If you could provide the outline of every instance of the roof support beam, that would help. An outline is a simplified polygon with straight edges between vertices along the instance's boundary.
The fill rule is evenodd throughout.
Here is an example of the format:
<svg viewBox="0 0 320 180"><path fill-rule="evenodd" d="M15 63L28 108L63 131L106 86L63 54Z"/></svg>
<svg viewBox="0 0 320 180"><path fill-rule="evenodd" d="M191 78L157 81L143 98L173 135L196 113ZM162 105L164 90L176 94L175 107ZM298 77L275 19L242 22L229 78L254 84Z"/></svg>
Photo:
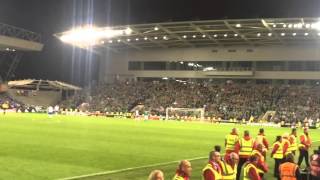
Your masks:
<svg viewBox="0 0 320 180"><path fill-rule="evenodd" d="M206 36L207 37L211 40L215 42L217 45L221 45L218 40L217 40L203 30L199 27L192 23L189 24L195 29L195 30L200 32L201 34Z"/></svg>
<svg viewBox="0 0 320 180"><path fill-rule="evenodd" d="M272 36L273 34L276 38L277 39L278 39L280 43L281 41L281 44L285 44L278 35L279 34L275 33L274 32L270 27L267 22L263 19L261 19L261 21L265 28L271 33L272 33Z"/></svg>
<svg viewBox="0 0 320 180"><path fill-rule="evenodd" d="M153 43L163 48L169 48L167 46L163 44L153 40L150 38L148 40ZM135 28L133 27L129 27L132 29L133 33L134 33L140 36L140 37L144 38L144 35Z"/></svg>
<svg viewBox="0 0 320 180"><path fill-rule="evenodd" d="M193 44L179 36L174 33L166 28L159 24L156 26L159 27L159 28L167 33L171 36L185 43L185 44L190 46L191 47L195 47Z"/></svg>
<svg viewBox="0 0 320 180"><path fill-rule="evenodd" d="M239 31L234 28L225 20L223 21L227 28L237 34L245 41L250 45L254 45L253 44L250 40L245 37L245 35L241 34Z"/></svg>

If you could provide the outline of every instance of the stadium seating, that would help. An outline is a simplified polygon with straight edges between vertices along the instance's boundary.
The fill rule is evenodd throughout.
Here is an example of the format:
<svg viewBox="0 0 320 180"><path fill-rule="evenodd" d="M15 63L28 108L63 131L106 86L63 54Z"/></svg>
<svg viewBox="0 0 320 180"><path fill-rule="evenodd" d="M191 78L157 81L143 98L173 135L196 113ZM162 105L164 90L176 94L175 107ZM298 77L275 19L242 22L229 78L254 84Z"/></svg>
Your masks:
<svg viewBox="0 0 320 180"><path fill-rule="evenodd" d="M94 88L89 97L84 94L76 96L61 104L65 107L75 107L84 102L89 103L90 110L98 110L102 112L128 112L137 104L143 104L146 110L155 112L159 114L165 114L165 107L176 107L199 108L205 107L206 111L206 116L217 116L226 119L235 118L240 119L244 118L248 120L251 115L258 117L269 111L277 111L275 119L282 120L303 120L307 117L316 120L319 116L320 98L320 86L292 85L275 85L277 86L262 84L237 84L233 83L215 84L206 82L198 83L191 82L185 83L180 83L175 81L149 82L138 81L140 82L128 83L129 82L102 85Z"/></svg>

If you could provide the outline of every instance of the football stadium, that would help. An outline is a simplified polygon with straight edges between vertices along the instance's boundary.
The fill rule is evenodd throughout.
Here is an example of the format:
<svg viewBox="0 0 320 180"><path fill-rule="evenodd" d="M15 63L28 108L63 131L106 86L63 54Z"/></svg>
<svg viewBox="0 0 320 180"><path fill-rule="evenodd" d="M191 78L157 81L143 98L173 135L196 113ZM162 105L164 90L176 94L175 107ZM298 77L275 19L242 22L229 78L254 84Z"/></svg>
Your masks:
<svg viewBox="0 0 320 180"><path fill-rule="evenodd" d="M216 12L204 13L212 3L197 5L195 1L186 2L185 7L174 8L176 2L146 2L99 0L60 1L44 3L33 0L29 2L5 1L0 10L0 50L0 179L15 179L96 180L100 179L113 180L162 180L166 179L185 180L320 180L320 19L316 13L320 3L297 3L280 15L276 13L281 6L271 2L264 15L260 6L251 11L244 10L251 5L238 5L243 8L239 14L231 13L229 17L224 14L234 10L229 3L217 3ZM122 15L132 20L121 20ZM171 3L172 8L163 8ZM224 12L219 14L219 5ZM169 21L166 16L173 16Z"/></svg>

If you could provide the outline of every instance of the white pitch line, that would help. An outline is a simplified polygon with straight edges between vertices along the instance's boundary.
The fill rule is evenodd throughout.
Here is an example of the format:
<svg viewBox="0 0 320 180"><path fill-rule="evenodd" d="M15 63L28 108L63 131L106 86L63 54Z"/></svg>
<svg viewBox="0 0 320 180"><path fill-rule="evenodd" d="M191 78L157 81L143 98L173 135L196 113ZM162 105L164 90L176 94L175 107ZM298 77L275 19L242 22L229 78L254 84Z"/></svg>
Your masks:
<svg viewBox="0 0 320 180"><path fill-rule="evenodd" d="M129 168L120 169L116 170L106 171L95 173L83 175L70 177L58 179L59 180L68 180L79 179L89 177L103 175L111 174L115 173L119 173L121 172L133 170L147 168L158 166L162 166L171 164L176 163L178 163L182 160L175 160L177 161L173 161L162 163L158 163L149 165L133 167ZM195 160L198 160L208 158L206 157L195 157L197 158L187 159L191 161Z"/></svg>
<svg viewBox="0 0 320 180"><path fill-rule="evenodd" d="M180 162L182 160L175 160L177 161L172 161L163 163L159 163L148 165L135 167L120 169L116 170L106 171L95 173L83 175L76 176L63 178L57 180L71 180L84 178L89 177L103 175L111 174L115 173L119 173L121 172L133 170L147 168L158 166L162 166L171 164ZM191 161L193 160L197 160L206 158L208 157L195 157L197 158L187 159ZM317 141L312 141L315 142L320 142L320 140L315 140Z"/></svg>

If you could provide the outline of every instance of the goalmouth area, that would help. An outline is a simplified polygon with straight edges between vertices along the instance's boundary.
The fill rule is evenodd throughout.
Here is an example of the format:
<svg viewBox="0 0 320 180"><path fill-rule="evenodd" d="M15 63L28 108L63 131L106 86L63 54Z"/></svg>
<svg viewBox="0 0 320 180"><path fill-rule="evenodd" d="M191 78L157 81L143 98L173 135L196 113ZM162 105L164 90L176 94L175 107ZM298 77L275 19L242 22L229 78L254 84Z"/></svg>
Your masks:
<svg viewBox="0 0 320 180"><path fill-rule="evenodd" d="M160 169L164 171L166 179L171 179L175 172L179 160L186 159L191 159L193 170L192 179L201 179L201 170L206 164L208 154L216 144L223 147L225 135L234 127L238 127L241 137L244 130L249 130L252 136L256 135L260 126L209 124L211 123L168 121L137 121L132 119L78 116L64 116L58 115L50 118L45 114L37 114L9 113L0 115L0 141L1 145L0 152L0 165L4 168L0 169L0 176L4 179L108 179L117 180L124 179L145 180L152 169ZM289 132L290 128L265 127L265 133L271 145L274 141L276 135L281 135L285 132ZM320 145L319 130L309 130L313 141L313 149ZM270 170L267 174L267 179L273 179L272 175L274 162L268 154L268 163ZM298 128L298 135L303 131Z"/></svg>

